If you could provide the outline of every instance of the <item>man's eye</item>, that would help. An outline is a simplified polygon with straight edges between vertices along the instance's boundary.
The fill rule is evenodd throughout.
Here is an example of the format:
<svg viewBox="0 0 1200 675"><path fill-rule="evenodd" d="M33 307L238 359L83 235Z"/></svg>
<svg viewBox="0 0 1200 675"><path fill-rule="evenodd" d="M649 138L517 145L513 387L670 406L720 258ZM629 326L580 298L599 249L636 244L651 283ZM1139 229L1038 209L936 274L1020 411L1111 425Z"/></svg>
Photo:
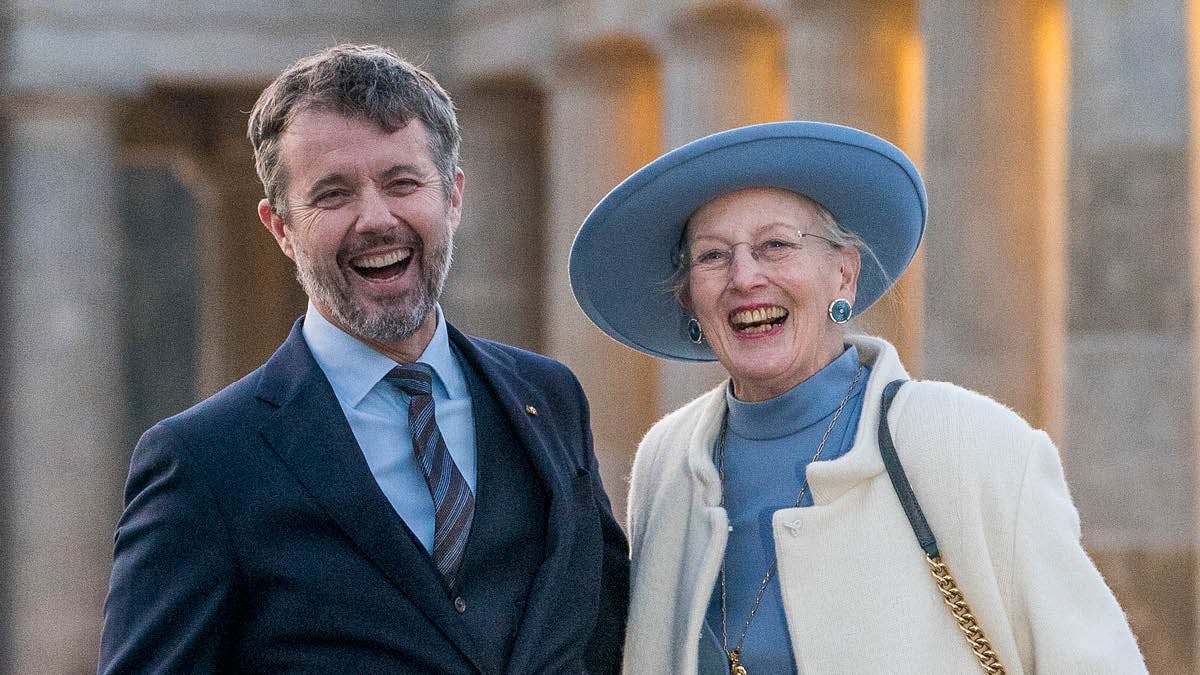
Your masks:
<svg viewBox="0 0 1200 675"><path fill-rule="evenodd" d="M419 183L415 180L411 179L398 179L388 182L386 185L386 189L393 192L407 192L419 187Z"/></svg>
<svg viewBox="0 0 1200 675"><path fill-rule="evenodd" d="M345 199L348 195L347 191L340 189L334 189L325 191L318 194L313 202L318 205L327 205L336 203Z"/></svg>

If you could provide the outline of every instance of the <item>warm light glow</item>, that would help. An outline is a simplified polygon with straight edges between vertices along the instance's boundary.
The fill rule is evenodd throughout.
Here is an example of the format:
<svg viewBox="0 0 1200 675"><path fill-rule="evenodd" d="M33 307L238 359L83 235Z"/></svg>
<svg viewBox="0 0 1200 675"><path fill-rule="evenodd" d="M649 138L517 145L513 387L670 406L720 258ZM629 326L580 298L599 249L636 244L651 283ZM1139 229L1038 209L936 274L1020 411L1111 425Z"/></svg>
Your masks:
<svg viewBox="0 0 1200 675"><path fill-rule="evenodd" d="M1200 56L1200 0L1191 0L1187 5L1187 25L1188 105L1190 118L1189 153L1189 179L1188 201L1190 221L1190 265L1192 284L1192 315L1191 342L1195 344L1200 333L1200 249L1200 132ZM1200 438L1200 374L1197 370L1198 358L1193 356L1192 370L1193 384L1193 438ZM1200 447L1193 447L1196 474L1200 476ZM1196 594L1194 616L1200 617L1200 594ZM1196 570L1197 587L1200 587L1200 568ZM1200 489L1197 493L1197 512L1200 512ZM1200 631L1192 635L1196 642L1200 643ZM1196 626L1200 629L1200 621Z"/></svg>
<svg viewBox="0 0 1200 675"><path fill-rule="evenodd" d="M897 126L896 143L921 169L924 157L926 92L925 52L924 37L916 26L915 11L908 13L910 28L899 33L895 50L895 86ZM911 374L920 377L924 368L924 309L925 275L924 247L921 247L905 272L889 295L895 296L896 313L891 320L895 326L895 345Z"/></svg>
<svg viewBox="0 0 1200 675"><path fill-rule="evenodd" d="M657 67L653 62L647 62L628 65L628 78L623 96L625 122L623 143L617 144L625 159L622 173L628 175L658 156L662 145L662 92Z"/></svg>
<svg viewBox="0 0 1200 675"><path fill-rule="evenodd" d="M1190 221L1190 253L1191 277L1193 281L1193 336L1200 335L1200 0L1191 0L1187 6L1188 105L1190 118L1189 151L1189 183L1188 198ZM1195 401L1200 408L1200 377L1196 377ZM1198 409L1197 420L1197 437L1200 438L1200 409ZM1196 454L1200 461L1200 449Z"/></svg>
<svg viewBox="0 0 1200 675"><path fill-rule="evenodd" d="M763 32L759 31L748 38L742 62L742 75L745 86L743 99L745 118L739 123L750 124L786 120L788 116L788 101L782 37L778 31Z"/></svg>
<svg viewBox="0 0 1200 675"><path fill-rule="evenodd" d="M662 150L662 96L659 63L644 43L627 36L610 36L581 47L563 61L550 114L550 154L559 164L550 171L550 217L552 242L547 250L550 269L548 350L574 370L591 401L592 432L605 466L625 464L643 433L659 417L657 363L609 338L587 320L572 298L565 265L576 229L597 200L621 180L657 156Z"/></svg>
<svg viewBox="0 0 1200 675"><path fill-rule="evenodd" d="M923 164L925 129L926 56L923 35L915 29L901 33L896 50L896 65L895 70L898 124L898 134L895 142L919 167Z"/></svg>
<svg viewBox="0 0 1200 675"><path fill-rule="evenodd" d="M1068 266L1066 233L1070 46L1067 14L1064 2L1036 3L1033 52L1036 71L1038 136L1040 143L1042 189L1041 218L1044 245L1040 247L1043 257L1039 269L1042 279L1044 306L1052 314L1040 317L1038 322L1040 354L1039 358L1046 380L1041 403L1041 422L1058 443L1064 441L1061 421L1065 415L1065 391L1063 358L1066 339L1066 319L1058 309L1066 305Z"/></svg>

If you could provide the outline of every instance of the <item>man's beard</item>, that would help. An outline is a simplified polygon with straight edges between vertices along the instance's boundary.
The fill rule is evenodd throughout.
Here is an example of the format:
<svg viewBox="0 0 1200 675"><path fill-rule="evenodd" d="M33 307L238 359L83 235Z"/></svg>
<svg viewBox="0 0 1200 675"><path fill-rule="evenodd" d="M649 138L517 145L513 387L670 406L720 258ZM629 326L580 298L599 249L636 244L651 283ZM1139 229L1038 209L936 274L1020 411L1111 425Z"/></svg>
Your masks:
<svg viewBox="0 0 1200 675"><path fill-rule="evenodd" d="M453 241L448 228L445 237L438 242L422 242L421 247L414 247L420 254L420 276L415 286L391 303L373 307L356 300L352 293L352 286L345 277L342 265L322 266L314 264L300 247L296 247L297 278L307 295L319 306L330 312L335 322L348 333L357 337L378 342L391 342L407 340L417 332L434 309L442 291L451 264ZM370 241L360 248L398 243L409 244L411 238L397 242L392 238L378 238ZM409 265L418 263L415 251ZM348 259L351 255L339 255L340 259Z"/></svg>

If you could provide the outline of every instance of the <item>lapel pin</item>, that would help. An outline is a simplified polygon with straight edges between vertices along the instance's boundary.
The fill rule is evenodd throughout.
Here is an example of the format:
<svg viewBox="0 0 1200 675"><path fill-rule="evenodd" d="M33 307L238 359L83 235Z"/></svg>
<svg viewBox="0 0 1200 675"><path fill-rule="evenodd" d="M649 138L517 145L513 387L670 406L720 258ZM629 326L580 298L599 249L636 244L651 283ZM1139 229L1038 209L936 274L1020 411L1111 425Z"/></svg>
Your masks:
<svg viewBox="0 0 1200 675"><path fill-rule="evenodd" d="M538 415L538 411L536 407L532 405L528 405L524 406L527 413L534 416Z"/></svg>

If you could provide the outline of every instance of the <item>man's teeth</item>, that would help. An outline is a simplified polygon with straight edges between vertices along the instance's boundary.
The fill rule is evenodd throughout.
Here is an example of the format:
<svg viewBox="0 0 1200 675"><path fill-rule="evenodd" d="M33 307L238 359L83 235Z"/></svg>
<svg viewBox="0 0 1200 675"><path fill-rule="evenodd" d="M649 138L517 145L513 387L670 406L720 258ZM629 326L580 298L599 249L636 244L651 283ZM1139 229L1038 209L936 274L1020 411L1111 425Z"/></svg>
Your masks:
<svg viewBox="0 0 1200 675"><path fill-rule="evenodd" d="M388 253L360 258L353 263L357 267L377 269L398 263L408 258L411 254L411 250L407 249L399 249Z"/></svg>
<svg viewBox="0 0 1200 675"><path fill-rule="evenodd" d="M735 312L731 317L731 321L736 327L743 328L753 324L766 324L761 328L764 330L769 329L770 323L783 318L787 315L787 311L781 307L777 306L770 306Z"/></svg>

